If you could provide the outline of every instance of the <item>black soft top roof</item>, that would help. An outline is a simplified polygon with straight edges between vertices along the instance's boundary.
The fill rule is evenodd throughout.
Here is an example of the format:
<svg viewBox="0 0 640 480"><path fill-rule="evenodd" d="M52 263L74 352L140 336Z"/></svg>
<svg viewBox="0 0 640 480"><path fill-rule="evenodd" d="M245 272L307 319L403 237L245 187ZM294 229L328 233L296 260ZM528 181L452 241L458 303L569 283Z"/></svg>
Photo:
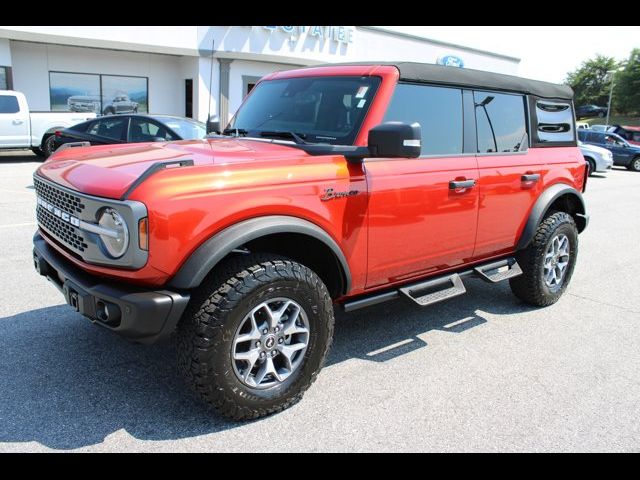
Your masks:
<svg viewBox="0 0 640 480"><path fill-rule="evenodd" d="M445 84L466 87L471 87L531 94L539 97L570 100L573 98L573 90L569 86L534 80L508 75L471 69L413 62L351 62L336 64L325 64L325 66L345 65L388 65L395 66L400 71L400 79L406 81Z"/></svg>

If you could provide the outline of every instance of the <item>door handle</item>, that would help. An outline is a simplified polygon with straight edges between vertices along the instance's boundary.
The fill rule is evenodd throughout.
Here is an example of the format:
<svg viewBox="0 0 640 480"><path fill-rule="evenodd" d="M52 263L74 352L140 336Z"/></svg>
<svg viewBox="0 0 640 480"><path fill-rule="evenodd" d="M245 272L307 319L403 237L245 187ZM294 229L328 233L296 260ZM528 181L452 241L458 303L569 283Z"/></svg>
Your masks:
<svg viewBox="0 0 640 480"><path fill-rule="evenodd" d="M24 123L22 120L17 120L17 119L12 121L13 125L20 125Z"/></svg>
<svg viewBox="0 0 640 480"><path fill-rule="evenodd" d="M540 174L525 174L521 176L521 181L524 182L537 182L540 178Z"/></svg>
<svg viewBox="0 0 640 480"><path fill-rule="evenodd" d="M450 181L449 184L449 189L455 190L457 189L470 188L474 186L475 186L476 181L472 179L470 180L459 180Z"/></svg>

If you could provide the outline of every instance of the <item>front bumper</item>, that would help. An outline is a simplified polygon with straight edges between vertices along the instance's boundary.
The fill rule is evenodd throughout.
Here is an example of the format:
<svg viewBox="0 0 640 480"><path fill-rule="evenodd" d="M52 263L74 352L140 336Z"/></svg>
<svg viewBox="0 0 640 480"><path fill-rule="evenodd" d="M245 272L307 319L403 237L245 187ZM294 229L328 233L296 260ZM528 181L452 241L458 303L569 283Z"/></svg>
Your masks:
<svg viewBox="0 0 640 480"><path fill-rule="evenodd" d="M169 336L176 326L190 298L189 293L166 290L150 290L127 284L119 284L87 273L71 264L48 244L38 232L33 237L34 247L33 254L35 269L42 275L48 278L63 294L67 303L90 320L123 336L141 343L153 343Z"/></svg>

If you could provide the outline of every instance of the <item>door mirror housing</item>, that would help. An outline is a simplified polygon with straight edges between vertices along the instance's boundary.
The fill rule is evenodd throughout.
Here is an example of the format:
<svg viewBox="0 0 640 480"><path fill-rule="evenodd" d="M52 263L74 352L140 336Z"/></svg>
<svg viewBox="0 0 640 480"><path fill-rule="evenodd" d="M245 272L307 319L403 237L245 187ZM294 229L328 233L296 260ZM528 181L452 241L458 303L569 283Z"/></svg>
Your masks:
<svg viewBox="0 0 640 480"><path fill-rule="evenodd" d="M416 122L412 124L394 121L380 124L370 130L368 136L368 148L371 157L394 158L416 158L420 156L421 150L421 128L420 124Z"/></svg>
<svg viewBox="0 0 640 480"><path fill-rule="evenodd" d="M155 135L152 139L153 142L164 142L167 140L164 137L156 136Z"/></svg>
<svg viewBox="0 0 640 480"><path fill-rule="evenodd" d="M206 132L207 134L214 133L219 134L221 130L220 129L220 121L216 118L218 117L211 117L213 118L209 118L206 124Z"/></svg>

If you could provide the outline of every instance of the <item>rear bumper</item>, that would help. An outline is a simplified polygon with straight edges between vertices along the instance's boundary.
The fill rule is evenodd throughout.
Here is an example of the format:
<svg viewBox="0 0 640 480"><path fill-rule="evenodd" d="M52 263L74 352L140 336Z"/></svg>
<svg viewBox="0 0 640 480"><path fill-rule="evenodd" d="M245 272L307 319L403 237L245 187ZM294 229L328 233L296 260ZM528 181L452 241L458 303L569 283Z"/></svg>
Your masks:
<svg viewBox="0 0 640 480"><path fill-rule="evenodd" d="M141 343L152 343L167 337L175 328L190 298L188 293L166 290L150 290L131 285L110 282L102 278L90 275L71 264L46 243L40 234L36 233L33 238L34 246L33 254L35 267L38 272L49 279L63 294L67 303L74 309L94 322L123 336Z"/></svg>

